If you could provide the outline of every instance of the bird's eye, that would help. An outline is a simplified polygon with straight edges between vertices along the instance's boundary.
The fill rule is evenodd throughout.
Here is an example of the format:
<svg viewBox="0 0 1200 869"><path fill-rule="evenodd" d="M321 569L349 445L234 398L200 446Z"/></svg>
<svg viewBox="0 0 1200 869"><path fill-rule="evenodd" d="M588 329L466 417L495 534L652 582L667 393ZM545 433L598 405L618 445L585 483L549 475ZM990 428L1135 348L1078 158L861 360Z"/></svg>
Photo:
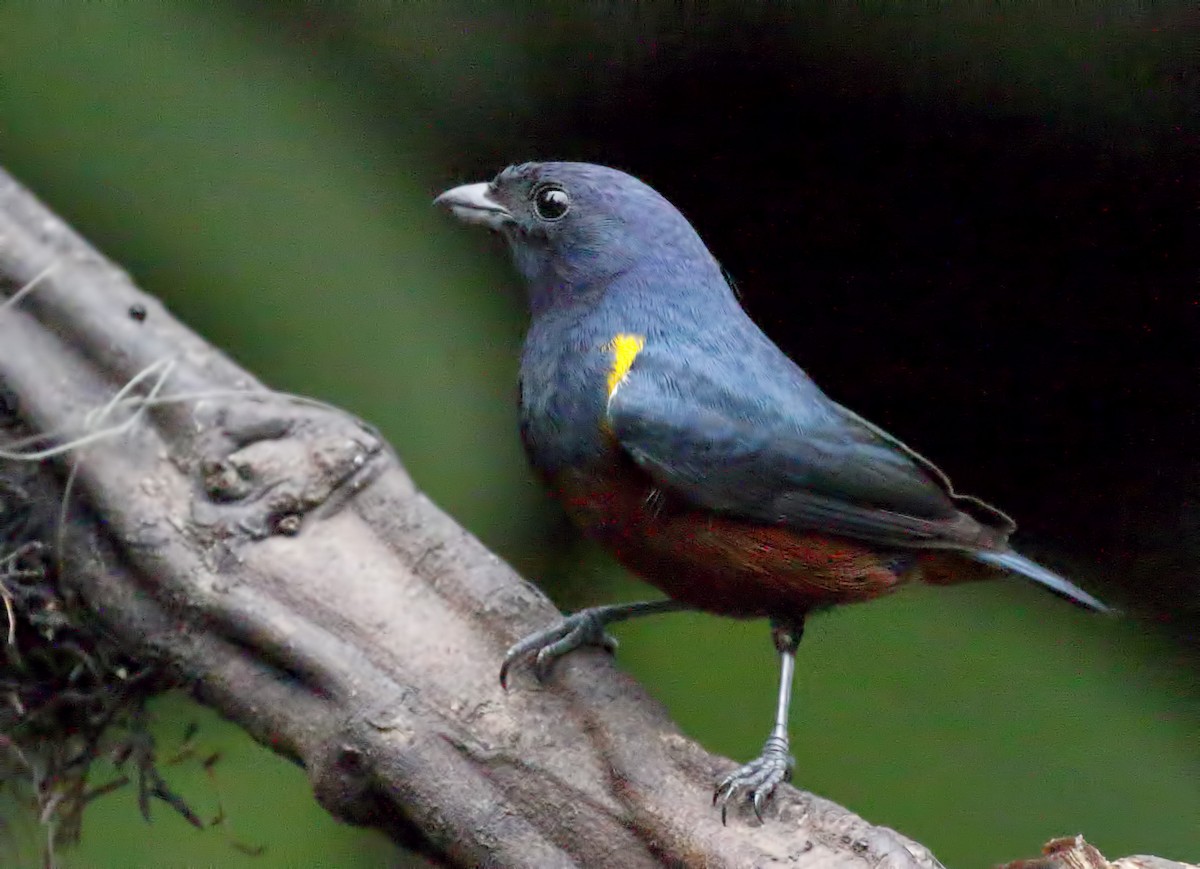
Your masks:
<svg viewBox="0 0 1200 869"><path fill-rule="evenodd" d="M545 185L536 189L533 194L534 207L538 217L546 221L554 221L562 218L570 209L570 197L562 187L555 185Z"/></svg>

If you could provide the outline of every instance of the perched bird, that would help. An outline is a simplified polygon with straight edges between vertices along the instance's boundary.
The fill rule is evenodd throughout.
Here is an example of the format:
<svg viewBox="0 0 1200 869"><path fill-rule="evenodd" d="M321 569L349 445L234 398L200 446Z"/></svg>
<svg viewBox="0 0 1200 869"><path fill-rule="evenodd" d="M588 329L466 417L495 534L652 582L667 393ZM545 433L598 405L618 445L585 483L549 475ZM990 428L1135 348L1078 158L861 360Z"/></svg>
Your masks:
<svg viewBox="0 0 1200 869"><path fill-rule="evenodd" d="M724 813L730 800L743 793L758 815L773 791L791 772L787 723L794 659L807 614L820 607L871 600L914 580L945 584L1010 570L1096 611L1106 606L1070 582L1014 551L1008 542L1015 525L1003 512L955 491L938 467L895 438L829 398L747 317L714 257L685 217L652 187L621 171L587 163L545 162L510 166L489 182L457 186L435 199L460 219L501 233L526 284L532 317L520 366L520 433L532 462L573 520L631 570L664 591L670 599L587 608L511 647L500 670L503 685L513 664L529 660L542 679L555 660L583 644L614 645L604 626L637 615L692 608L736 617L768 617L782 665L776 720L761 755L719 782L713 797Z"/></svg>

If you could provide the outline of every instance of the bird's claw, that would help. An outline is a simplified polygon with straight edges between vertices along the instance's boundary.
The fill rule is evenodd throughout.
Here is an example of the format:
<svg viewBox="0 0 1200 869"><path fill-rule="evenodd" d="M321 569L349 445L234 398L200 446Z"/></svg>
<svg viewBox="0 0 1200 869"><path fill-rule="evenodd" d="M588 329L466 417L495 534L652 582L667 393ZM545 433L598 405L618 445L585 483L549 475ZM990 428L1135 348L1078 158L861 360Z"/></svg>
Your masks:
<svg viewBox="0 0 1200 869"><path fill-rule="evenodd" d="M524 660L532 659L532 670L539 681L546 681L556 660L584 645L598 646L611 653L617 649L618 641L604 630L604 621L592 610L586 609L565 618L553 627L528 635L507 650L498 676L502 688L507 688L508 676L513 666Z"/></svg>
<svg viewBox="0 0 1200 869"><path fill-rule="evenodd" d="M773 735L768 739L760 756L722 779L716 786L713 797L713 806L720 805L722 821L725 825L728 805L740 792L745 794L761 824L763 818L762 811L778 785L784 781L790 780L795 759L789 754L787 739Z"/></svg>

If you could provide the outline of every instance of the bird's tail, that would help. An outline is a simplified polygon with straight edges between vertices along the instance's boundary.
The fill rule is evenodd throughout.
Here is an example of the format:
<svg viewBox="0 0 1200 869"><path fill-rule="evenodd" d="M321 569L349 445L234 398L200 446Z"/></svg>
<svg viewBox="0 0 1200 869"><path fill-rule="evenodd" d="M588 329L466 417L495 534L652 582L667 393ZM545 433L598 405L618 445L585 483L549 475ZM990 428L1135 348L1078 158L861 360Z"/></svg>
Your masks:
<svg viewBox="0 0 1200 869"><path fill-rule="evenodd" d="M980 562L1021 575L1067 599L1082 606L1104 613L1112 613L1116 611L1064 578L1014 551L1010 549L1001 551L977 551L970 553L971 557Z"/></svg>

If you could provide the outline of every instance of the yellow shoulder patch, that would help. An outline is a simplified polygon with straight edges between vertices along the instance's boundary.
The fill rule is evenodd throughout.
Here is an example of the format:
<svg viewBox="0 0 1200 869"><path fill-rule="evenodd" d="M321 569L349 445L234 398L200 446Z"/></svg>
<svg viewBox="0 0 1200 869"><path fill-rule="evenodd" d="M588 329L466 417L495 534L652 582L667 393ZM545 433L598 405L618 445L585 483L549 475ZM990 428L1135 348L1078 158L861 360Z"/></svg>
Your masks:
<svg viewBox="0 0 1200 869"><path fill-rule="evenodd" d="M645 337L638 335L622 333L617 335L610 341L608 346L613 355L613 360L607 379L607 394L610 400L627 375L635 359L645 345Z"/></svg>

